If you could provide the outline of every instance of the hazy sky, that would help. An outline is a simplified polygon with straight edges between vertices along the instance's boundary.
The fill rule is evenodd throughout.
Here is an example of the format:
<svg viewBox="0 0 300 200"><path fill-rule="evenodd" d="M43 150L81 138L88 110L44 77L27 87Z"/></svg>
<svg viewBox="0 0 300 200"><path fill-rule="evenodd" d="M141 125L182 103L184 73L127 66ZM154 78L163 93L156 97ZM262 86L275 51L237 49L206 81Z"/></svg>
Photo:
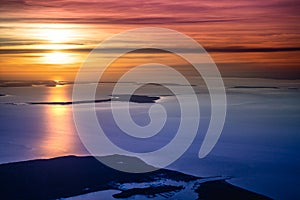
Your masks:
<svg viewBox="0 0 300 200"><path fill-rule="evenodd" d="M193 38L205 47L215 61L223 76L259 77L286 78L299 78L300 74L300 13L300 1L294 0L272 0L268 1L254 0L242 0L238 1L224 0L187 1L155 0L145 2L138 0L123 1L115 0L88 1L82 0L67 0L63 1L57 0L46 1L30 0L0 0L0 20L1 31L0 40L1 44L0 49L0 79L40 79L73 80L77 70L86 57L90 50L104 39L112 35L129 29L141 27L161 27L170 28L186 34ZM144 62L150 62L154 56L163 57L167 55L153 54ZM130 65L131 61L127 60L123 65Z"/></svg>

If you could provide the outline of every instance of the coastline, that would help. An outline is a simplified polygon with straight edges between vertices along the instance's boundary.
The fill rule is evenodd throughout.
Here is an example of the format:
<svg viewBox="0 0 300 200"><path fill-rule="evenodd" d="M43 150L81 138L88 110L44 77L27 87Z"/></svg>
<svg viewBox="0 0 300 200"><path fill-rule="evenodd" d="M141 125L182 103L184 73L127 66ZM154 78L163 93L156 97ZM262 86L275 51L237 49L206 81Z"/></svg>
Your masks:
<svg viewBox="0 0 300 200"><path fill-rule="evenodd" d="M71 197L87 194L94 192L110 190L117 190L118 192L112 195L112 198L129 198L140 195L155 199L164 196L168 198L184 193L186 189L193 190L197 198L187 198L190 199L214 199L218 198L241 199L269 199L268 197L237 187L228 183L224 177L216 177L202 178L167 169L159 169L155 171L141 174L137 173L127 173L118 171L108 167L91 156L80 157L76 156L66 156L49 159L42 159L3 164L0 165L0 170L1 184L0 191L3 198L10 199L55 199ZM105 157L124 164L129 161L143 166L150 167L146 163L137 158L118 155L113 155ZM189 185L194 187L188 187Z"/></svg>

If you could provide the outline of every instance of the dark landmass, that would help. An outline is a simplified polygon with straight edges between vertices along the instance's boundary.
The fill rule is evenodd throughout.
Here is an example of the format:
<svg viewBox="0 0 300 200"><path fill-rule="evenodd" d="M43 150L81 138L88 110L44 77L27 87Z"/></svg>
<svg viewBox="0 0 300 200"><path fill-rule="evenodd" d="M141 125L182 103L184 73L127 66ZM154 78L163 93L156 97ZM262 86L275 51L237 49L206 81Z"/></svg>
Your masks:
<svg viewBox="0 0 300 200"><path fill-rule="evenodd" d="M154 103L161 98L156 96L155 97L144 95L113 95L115 96L110 96L112 97L112 101L128 101L136 103Z"/></svg>
<svg viewBox="0 0 300 200"><path fill-rule="evenodd" d="M182 186L178 186L167 185L163 186L154 186L142 188L137 188L129 189L113 195L114 198L128 198L135 195L145 195L149 197L156 197L157 194L168 192L179 191L177 190L182 190L183 188Z"/></svg>
<svg viewBox="0 0 300 200"><path fill-rule="evenodd" d="M160 184L155 186L151 185L154 181L165 180L180 181L180 183L195 181L204 179L174 171L165 169L161 169L146 173L126 173L115 170L106 166L93 157L89 156L85 157L67 156L58 158L27 161L4 164L0 165L0 195L1 199L55 199L79 195L97 191L113 189L121 191L121 192L113 195L114 198L129 197L138 194L153 197L158 194L164 195L165 192L179 192L185 188L180 186L173 186L169 184L164 185ZM268 199L268 198L234 186L224 181L210 181L202 183L195 188L195 192L199 195L199 199ZM113 155L100 158L113 160L121 164L125 164L129 162L146 167L151 167L138 158L118 155ZM119 185L128 183L149 183L149 187L124 189Z"/></svg>
<svg viewBox="0 0 300 200"><path fill-rule="evenodd" d="M32 86L32 83L28 82L0 82L0 87L28 87Z"/></svg>
<svg viewBox="0 0 300 200"><path fill-rule="evenodd" d="M0 87L25 87L38 86L55 87L58 85L72 84L70 83L72 82L62 81L44 80L36 81L24 81L26 80L20 81L6 81L0 80Z"/></svg>
<svg viewBox="0 0 300 200"><path fill-rule="evenodd" d="M74 101L60 102L27 102L27 104L36 105L64 105L79 104L96 103L100 103L114 101L129 101L135 103L155 103L157 99L158 100L161 98L159 97L154 97L143 95L119 95L115 96L111 96L111 98L106 99L92 100L78 101L72 102Z"/></svg>
<svg viewBox="0 0 300 200"><path fill-rule="evenodd" d="M233 199L250 200L254 200L254 199L258 200L269 199L264 196L259 195L253 192L247 191L243 189L230 184L223 180L218 180L214 181L211 181L202 183L195 191L199 194L199 200L203 199L208 200L213 199L211 200L218 199ZM246 191L247 195L244 195Z"/></svg>
<svg viewBox="0 0 300 200"><path fill-rule="evenodd" d="M0 97L3 97L7 95L5 94L1 94L0 92Z"/></svg>
<svg viewBox="0 0 300 200"><path fill-rule="evenodd" d="M99 100L93 100L79 101L71 102L73 101L61 102L27 102L27 104L36 105L66 105L79 104L96 103L108 102L112 100L110 99L101 99Z"/></svg>
<svg viewBox="0 0 300 200"><path fill-rule="evenodd" d="M171 83L145 83L147 84L143 83L135 83L138 85L143 85L158 86L163 86L161 85L168 86L198 86L194 84L188 85L183 84Z"/></svg>
<svg viewBox="0 0 300 200"><path fill-rule="evenodd" d="M235 86L232 88L243 89L279 89L279 87L271 86Z"/></svg>
<svg viewBox="0 0 300 200"><path fill-rule="evenodd" d="M298 90L300 88L296 87L288 87L289 90Z"/></svg>

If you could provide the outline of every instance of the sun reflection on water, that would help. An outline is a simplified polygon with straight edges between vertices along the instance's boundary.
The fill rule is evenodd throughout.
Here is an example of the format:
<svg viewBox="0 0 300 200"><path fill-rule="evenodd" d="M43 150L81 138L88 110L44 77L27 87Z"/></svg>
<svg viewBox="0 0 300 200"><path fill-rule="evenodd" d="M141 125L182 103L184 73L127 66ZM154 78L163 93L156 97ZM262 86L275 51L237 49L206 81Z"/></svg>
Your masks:
<svg viewBox="0 0 300 200"><path fill-rule="evenodd" d="M62 105L50 105L46 106L45 113L47 134L43 140L42 148L43 154L47 157L55 157L64 155L69 154L76 149L76 141L77 137L73 123L72 116L71 107ZM49 93L47 99L48 102L62 102L68 100L68 95L66 87L56 87L54 88L49 88Z"/></svg>

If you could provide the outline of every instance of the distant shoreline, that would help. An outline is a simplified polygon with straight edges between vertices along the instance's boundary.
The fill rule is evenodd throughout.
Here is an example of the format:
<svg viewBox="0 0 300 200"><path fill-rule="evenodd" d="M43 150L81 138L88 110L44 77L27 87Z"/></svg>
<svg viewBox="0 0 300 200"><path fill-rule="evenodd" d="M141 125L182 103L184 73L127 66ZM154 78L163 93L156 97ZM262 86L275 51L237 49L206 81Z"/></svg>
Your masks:
<svg viewBox="0 0 300 200"><path fill-rule="evenodd" d="M100 103L114 101L120 101L138 103L155 103L158 99L159 101L160 97L154 97L143 95L113 95L115 96L111 96L111 98L105 99L91 100L75 101L57 102L27 102L27 104L36 105L66 105L79 104L96 103Z"/></svg>

